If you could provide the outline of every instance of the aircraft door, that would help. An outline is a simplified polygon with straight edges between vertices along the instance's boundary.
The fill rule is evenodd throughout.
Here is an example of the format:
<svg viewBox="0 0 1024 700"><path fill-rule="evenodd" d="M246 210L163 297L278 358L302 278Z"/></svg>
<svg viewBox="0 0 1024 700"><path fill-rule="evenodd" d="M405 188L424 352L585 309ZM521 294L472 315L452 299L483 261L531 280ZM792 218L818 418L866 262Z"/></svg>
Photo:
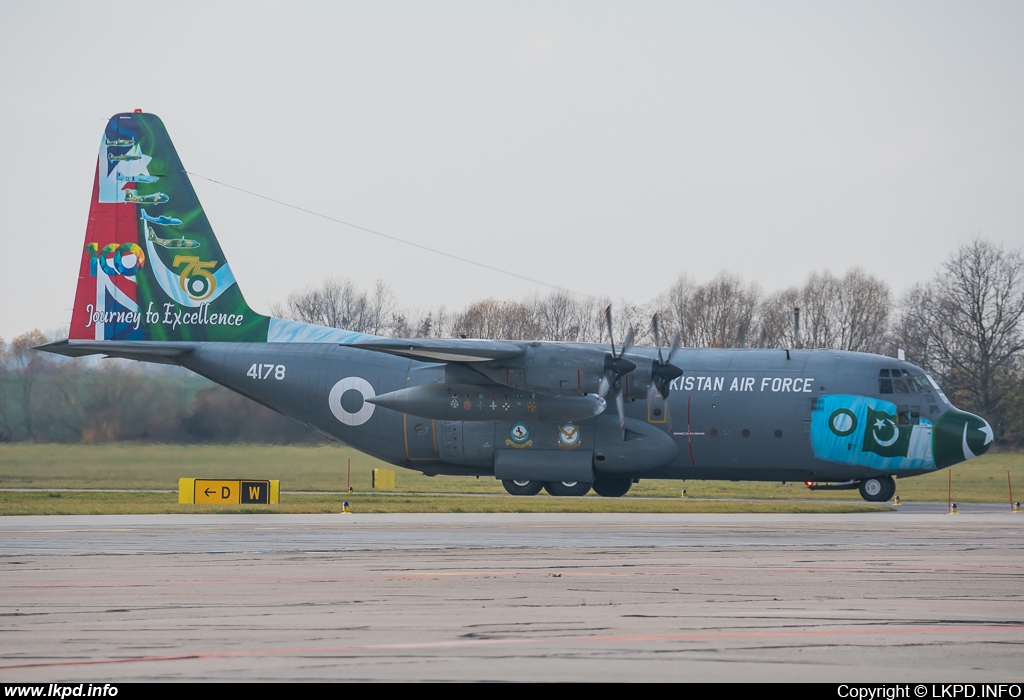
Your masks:
<svg viewBox="0 0 1024 700"><path fill-rule="evenodd" d="M488 467L493 466L495 451L495 423L490 421L439 421L441 462L469 466Z"/></svg>
<svg viewBox="0 0 1024 700"><path fill-rule="evenodd" d="M438 451L435 421L403 413L403 423L406 457L408 461L436 461L438 457Z"/></svg>
<svg viewBox="0 0 1024 700"><path fill-rule="evenodd" d="M667 424L668 418L668 401L659 393L651 392L646 401L646 406L647 414L646 419L648 423L663 425Z"/></svg>

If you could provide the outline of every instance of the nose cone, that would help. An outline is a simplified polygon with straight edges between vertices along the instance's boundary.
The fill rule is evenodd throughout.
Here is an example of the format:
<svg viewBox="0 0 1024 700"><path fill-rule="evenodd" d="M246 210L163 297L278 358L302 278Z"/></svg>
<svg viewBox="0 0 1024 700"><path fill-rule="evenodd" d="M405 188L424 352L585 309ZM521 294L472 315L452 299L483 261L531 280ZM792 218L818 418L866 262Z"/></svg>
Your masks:
<svg viewBox="0 0 1024 700"><path fill-rule="evenodd" d="M951 408L940 417L933 427L932 437L933 455L937 468L945 468L984 454L992 444L994 436L991 426L983 419L973 414Z"/></svg>

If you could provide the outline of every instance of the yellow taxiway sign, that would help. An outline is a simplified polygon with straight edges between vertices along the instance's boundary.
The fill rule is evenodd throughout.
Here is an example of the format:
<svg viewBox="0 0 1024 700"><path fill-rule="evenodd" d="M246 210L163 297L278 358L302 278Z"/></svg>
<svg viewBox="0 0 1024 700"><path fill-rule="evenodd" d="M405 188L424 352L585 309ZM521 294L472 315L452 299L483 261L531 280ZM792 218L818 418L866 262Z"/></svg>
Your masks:
<svg viewBox="0 0 1024 700"><path fill-rule="evenodd" d="M277 504L279 500L279 480L233 480L190 478L179 478L179 503L234 505L239 504Z"/></svg>

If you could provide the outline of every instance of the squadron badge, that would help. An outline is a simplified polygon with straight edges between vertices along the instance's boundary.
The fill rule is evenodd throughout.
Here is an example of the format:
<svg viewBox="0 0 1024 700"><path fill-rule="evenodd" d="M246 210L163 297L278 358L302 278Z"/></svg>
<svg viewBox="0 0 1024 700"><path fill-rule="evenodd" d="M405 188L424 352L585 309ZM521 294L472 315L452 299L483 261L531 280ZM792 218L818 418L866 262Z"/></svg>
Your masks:
<svg viewBox="0 0 1024 700"><path fill-rule="evenodd" d="M578 447L580 440L579 426L569 423L563 426L558 426L558 436L559 446L564 448L571 449Z"/></svg>
<svg viewBox="0 0 1024 700"><path fill-rule="evenodd" d="M533 441L529 439L529 429L524 423L517 423L512 428L510 432L510 439L506 439L505 444L512 447L520 448L532 446Z"/></svg>

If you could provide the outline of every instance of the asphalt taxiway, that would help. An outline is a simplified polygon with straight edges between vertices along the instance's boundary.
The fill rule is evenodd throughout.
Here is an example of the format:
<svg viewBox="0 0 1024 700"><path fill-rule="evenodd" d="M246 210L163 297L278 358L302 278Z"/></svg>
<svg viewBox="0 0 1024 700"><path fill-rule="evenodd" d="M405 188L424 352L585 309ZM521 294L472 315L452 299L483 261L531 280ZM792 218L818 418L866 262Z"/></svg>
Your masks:
<svg viewBox="0 0 1024 700"><path fill-rule="evenodd" d="M950 514L907 511L851 515L569 515L528 514L247 516L44 516L0 518L0 682L251 681L314 680L405 681L663 681L1024 682L1024 514L997 511Z"/></svg>

